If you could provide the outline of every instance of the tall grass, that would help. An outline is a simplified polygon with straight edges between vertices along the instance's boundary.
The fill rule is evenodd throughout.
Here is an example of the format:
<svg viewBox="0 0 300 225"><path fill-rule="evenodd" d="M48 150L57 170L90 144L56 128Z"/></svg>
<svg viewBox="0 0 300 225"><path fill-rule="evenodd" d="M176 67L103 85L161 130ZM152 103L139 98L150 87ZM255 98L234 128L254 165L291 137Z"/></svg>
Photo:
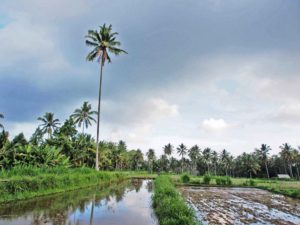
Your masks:
<svg viewBox="0 0 300 225"><path fill-rule="evenodd" d="M85 168L68 169L66 168L41 168L25 167L23 168L17 168L7 171L2 171L0 175L0 203L16 200L26 199L31 197L60 192L96 185L103 185L112 182L118 181L126 178L128 175L114 172L98 172L93 169Z"/></svg>
<svg viewBox="0 0 300 225"><path fill-rule="evenodd" d="M153 199L153 206L158 219L160 225L198 225L194 212L191 208L187 206L184 200L178 192L175 187L171 180L168 176L163 175L156 178Z"/></svg>

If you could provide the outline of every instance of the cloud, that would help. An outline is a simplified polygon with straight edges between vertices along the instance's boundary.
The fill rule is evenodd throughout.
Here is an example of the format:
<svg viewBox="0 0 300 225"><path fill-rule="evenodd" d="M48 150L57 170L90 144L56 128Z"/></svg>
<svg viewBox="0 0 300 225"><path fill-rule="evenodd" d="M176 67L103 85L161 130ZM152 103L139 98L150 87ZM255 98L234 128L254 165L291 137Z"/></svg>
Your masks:
<svg viewBox="0 0 300 225"><path fill-rule="evenodd" d="M209 118L211 119L207 119L203 120L202 124L202 128L207 131L220 131L225 129L229 127L229 123L228 125L223 119L219 119Z"/></svg>

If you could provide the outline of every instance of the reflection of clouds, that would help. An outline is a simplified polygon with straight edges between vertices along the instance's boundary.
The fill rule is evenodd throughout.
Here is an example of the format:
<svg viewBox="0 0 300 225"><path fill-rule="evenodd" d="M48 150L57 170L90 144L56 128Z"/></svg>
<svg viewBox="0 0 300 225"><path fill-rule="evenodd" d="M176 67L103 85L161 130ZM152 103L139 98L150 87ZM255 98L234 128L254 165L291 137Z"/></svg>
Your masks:
<svg viewBox="0 0 300 225"><path fill-rule="evenodd" d="M79 191L66 193L44 198L44 203L41 199L34 201L29 201L26 203L14 204L4 209L0 209L0 215L5 211L9 213L6 215L11 215L10 219L4 219L0 216L0 225L40 225L44 224L63 225L113 224L132 225L152 225L157 224L153 218L153 211L151 207L151 192L149 192L151 182L146 180L138 180L119 184L115 187L111 187L110 191L106 189L83 189Z"/></svg>

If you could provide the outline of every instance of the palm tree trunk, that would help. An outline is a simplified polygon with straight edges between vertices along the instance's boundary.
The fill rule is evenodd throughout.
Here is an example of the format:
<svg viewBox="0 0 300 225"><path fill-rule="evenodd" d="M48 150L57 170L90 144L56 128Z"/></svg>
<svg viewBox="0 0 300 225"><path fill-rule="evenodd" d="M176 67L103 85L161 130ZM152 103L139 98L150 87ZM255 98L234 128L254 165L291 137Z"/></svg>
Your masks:
<svg viewBox="0 0 300 225"><path fill-rule="evenodd" d="M95 166L97 171L99 171L99 155L98 157L99 151L99 136L100 120L100 113L101 99L102 83L103 71L104 61L102 57L100 73L99 89L98 104L97 121L97 139L96 144L97 142L96 151L96 161Z"/></svg>
<svg viewBox="0 0 300 225"><path fill-rule="evenodd" d="M183 157L182 155L181 162L181 173L183 173Z"/></svg>
<svg viewBox="0 0 300 225"><path fill-rule="evenodd" d="M270 178L268 168L266 161L265 164L268 180Z"/></svg>
<svg viewBox="0 0 300 225"><path fill-rule="evenodd" d="M83 123L82 134L84 134L84 125Z"/></svg>
<svg viewBox="0 0 300 225"><path fill-rule="evenodd" d="M292 166L293 165L289 164L289 167L291 178L293 178Z"/></svg>

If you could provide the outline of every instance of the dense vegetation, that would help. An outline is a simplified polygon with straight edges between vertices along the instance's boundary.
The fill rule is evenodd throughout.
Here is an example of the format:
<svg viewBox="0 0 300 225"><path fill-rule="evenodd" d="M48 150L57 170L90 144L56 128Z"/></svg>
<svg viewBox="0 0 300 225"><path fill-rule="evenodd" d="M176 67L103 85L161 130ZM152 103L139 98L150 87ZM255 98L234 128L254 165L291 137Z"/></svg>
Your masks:
<svg viewBox="0 0 300 225"><path fill-rule="evenodd" d="M171 180L168 176L163 176L163 175L156 178L153 198L153 206L158 219L160 225L194 225L198 224L193 210L186 205L185 201L178 192L175 187Z"/></svg>
<svg viewBox="0 0 300 225"><path fill-rule="evenodd" d="M298 150L286 143L280 146L281 152L277 155L270 155L271 148L265 144L251 153L243 153L235 158L225 149L219 153L209 148L200 149L197 145L187 148L183 143L175 149L170 143L163 147L164 153L160 157L156 156L154 149L149 149L144 156L140 149L128 149L124 140L117 143L103 141L99 143L99 168L102 170L148 170L149 173L160 171L179 173L184 172L195 175L202 175L208 173L217 176L246 177L259 177L264 178L275 177L279 174L288 174L293 178L299 179L300 154ZM81 109L76 109L74 113L61 125L58 119L55 118L53 113L47 113L42 117L38 118L42 123L33 134L31 138L27 140L22 133L10 140L8 132L3 129L0 135L0 169L8 169L17 166L33 166L42 167L46 166L51 167L55 166L76 167L86 166L87 167L95 167L96 149L97 144L90 134L84 133L82 126L86 128L92 124L94 112L89 104L85 102ZM172 156L176 149L180 158L178 159ZM77 130L77 125L82 128L82 133Z"/></svg>
<svg viewBox="0 0 300 225"><path fill-rule="evenodd" d="M53 193L71 190L96 185L103 185L126 179L127 175L113 172L96 172L95 170L87 168L69 169L60 167L50 168L29 168L16 168L1 173L0 178L0 203L14 200L18 200Z"/></svg>

